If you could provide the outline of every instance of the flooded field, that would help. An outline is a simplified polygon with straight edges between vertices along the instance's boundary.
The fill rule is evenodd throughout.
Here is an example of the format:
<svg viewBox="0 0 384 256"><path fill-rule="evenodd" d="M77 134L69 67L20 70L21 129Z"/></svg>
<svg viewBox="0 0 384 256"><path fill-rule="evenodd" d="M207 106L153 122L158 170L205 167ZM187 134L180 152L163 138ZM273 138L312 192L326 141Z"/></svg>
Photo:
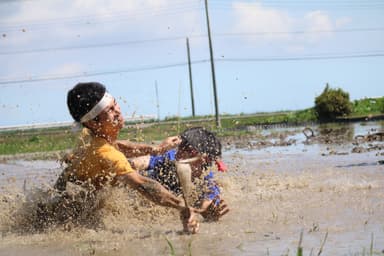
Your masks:
<svg viewBox="0 0 384 256"><path fill-rule="evenodd" d="M81 222L54 223L43 229L36 228L36 223L29 222L38 201L53 184L61 168L57 161L31 161L20 159L0 161L0 188L1 192L0 225L1 232L0 255L288 255L296 255L299 243L303 248L303 255L317 255L321 249L321 255L384 255L384 142L380 136L371 137L384 131L384 122L366 122L368 123L320 127L311 127L314 137L309 130L303 133L304 127L271 129L261 130L261 136L224 140L224 160L229 168L229 172L216 174L223 189L223 196L232 210L218 222L202 222L199 234L187 235L181 233L182 228L177 212L151 204L132 191L121 189L111 189L101 194L97 206L89 209Z"/></svg>

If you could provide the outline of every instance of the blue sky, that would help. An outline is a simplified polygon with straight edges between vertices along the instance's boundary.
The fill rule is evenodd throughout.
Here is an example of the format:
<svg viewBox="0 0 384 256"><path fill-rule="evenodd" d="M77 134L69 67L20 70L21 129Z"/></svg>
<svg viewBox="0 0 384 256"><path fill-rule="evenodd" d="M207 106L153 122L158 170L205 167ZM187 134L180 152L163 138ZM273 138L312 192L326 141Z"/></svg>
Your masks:
<svg viewBox="0 0 384 256"><path fill-rule="evenodd" d="M86 0L4 0L0 2L0 118L0 126L71 121L66 105L66 92L78 82L91 81L101 81L118 100L125 116L158 115L162 118L169 116L191 116L191 109L186 44L186 36L190 41L196 115L214 114L214 105L204 4L202 0L118 0L112 1ZM384 95L384 2L375 0L322 0L301 1L297 0L239 1L209 0L209 8L220 113L230 114L302 109L312 107L316 96L321 93L326 83L349 92L351 100ZM159 90L159 110L155 90L156 82Z"/></svg>

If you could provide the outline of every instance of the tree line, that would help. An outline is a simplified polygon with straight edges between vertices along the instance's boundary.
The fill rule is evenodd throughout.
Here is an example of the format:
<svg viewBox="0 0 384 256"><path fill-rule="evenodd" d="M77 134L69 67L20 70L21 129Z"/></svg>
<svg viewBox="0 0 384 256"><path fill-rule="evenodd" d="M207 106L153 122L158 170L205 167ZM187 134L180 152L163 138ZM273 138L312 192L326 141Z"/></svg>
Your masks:
<svg viewBox="0 0 384 256"><path fill-rule="evenodd" d="M340 88L331 88L329 84L327 83L323 91L320 95L315 98L315 102L314 111L316 116L318 120L323 121L328 121L333 120L339 117L346 117L351 114L360 115L371 113L384 113L384 97L376 98L369 98L358 100L351 102L350 100L349 93L345 91Z"/></svg>

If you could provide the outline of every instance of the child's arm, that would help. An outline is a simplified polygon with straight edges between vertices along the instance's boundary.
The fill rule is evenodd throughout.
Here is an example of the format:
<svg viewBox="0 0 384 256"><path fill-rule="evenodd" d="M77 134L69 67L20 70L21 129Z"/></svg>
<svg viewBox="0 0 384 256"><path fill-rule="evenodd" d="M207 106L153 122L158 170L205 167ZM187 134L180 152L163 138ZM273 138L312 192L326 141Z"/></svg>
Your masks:
<svg viewBox="0 0 384 256"><path fill-rule="evenodd" d="M156 181L141 175L136 172L129 172L131 173L122 174L115 177L116 181L130 186L135 189L147 198L153 202L159 205L170 207L174 208L180 211L180 214L183 225L185 231L188 231L192 233L197 233L199 229L199 224L196 218L197 214L201 212L197 209L189 207L186 207L181 199L173 194Z"/></svg>
<svg viewBox="0 0 384 256"><path fill-rule="evenodd" d="M224 201L224 200L219 198L219 196L214 199L215 200L210 200L204 199L201 204L200 209L202 210L201 214L206 220L211 221L217 221L223 216L228 213L230 209Z"/></svg>
<svg viewBox="0 0 384 256"><path fill-rule="evenodd" d="M156 155L165 153L169 149L177 147L181 140L178 136L174 136L166 138L161 144L157 145L152 145L140 143L135 143L125 140L121 140L117 142L118 147L121 152L128 158L136 157L146 155Z"/></svg>
<svg viewBox="0 0 384 256"><path fill-rule="evenodd" d="M137 157L129 159L129 163L131 164L132 168L139 171L143 170L147 170L149 166L151 157L150 155L144 155L146 156Z"/></svg>
<svg viewBox="0 0 384 256"><path fill-rule="evenodd" d="M214 179L212 170L208 175L204 177L204 182L207 186L206 189L202 195L202 199L200 207L202 211L201 215L207 220L216 221L220 219L224 215L229 212L229 208L221 197L221 192L219 187L217 183Z"/></svg>
<svg viewBox="0 0 384 256"><path fill-rule="evenodd" d="M139 171L146 170L153 170L156 166L163 165L165 161L169 160L171 161L175 159L176 150L170 150L160 155L149 155L138 157L132 158L128 160L133 168L134 169Z"/></svg>

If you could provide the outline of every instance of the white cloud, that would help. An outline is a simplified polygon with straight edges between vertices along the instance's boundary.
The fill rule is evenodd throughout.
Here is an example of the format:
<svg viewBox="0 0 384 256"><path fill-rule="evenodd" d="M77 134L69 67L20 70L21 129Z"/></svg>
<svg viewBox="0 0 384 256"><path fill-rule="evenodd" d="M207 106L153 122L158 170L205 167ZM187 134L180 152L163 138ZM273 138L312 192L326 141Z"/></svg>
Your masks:
<svg viewBox="0 0 384 256"><path fill-rule="evenodd" d="M275 8L265 7L261 3L249 2L235 2L232 7L235 15L235 19L233 27L233 32L240 33L267 33L257 37L252 37L246 38L253 43L284 42L289 42L288 48L297 50L305 48L305 45L316 43L322 40L329 38L333 35L333 31L346 25L352 21L349 17L333 18L325 11L311 11L306 13L301 16L295 16L287 12ZM303 34L289 32L303 31ZM280 32L288 32L286 33L278 33Z"/></svg>
<svg viewBox="0 0 384 256"><path fill-rule="evenodd" d="M234 2L233 7L235 18L234 31L241 33L252 33L259 32L264 33L273 32L288 31L292 29L294 21L292 17L291 17L286 13L275 9L263 7L261 3L256 3ZM288 36L285 34L266 34L263 38L267 40L286 40Z"/></svg>
<svg viewBox="0 0 384 256"><path fill-rule="evenodd" d="M24 69L17 69L16 65L12 63L12 67L10 67L10 70L6 71L7 75L1 76L1 80L16 80L29 78L42 77L47 78L51 77L62 76L70 74L81 74L89 69L88 67L82 64L73 62L74 63L70 63L58 64L59 65L52 64L53 67L48 68L44 71L44 75L39 74L42 71L35 71L30 68L26 70Z"/></svg>
<svg viewBox="0 0 384 256"><path fill-rule="evenodd" d="M351 23L352 21L352 19L348 17L344 17L337 19L335 22L336 29L337 28L341 28Z"/></svg>
<svg viewBox="0 0 384 256"><path fill-rule="evenodd" d="M331 36L335 26L328 15L325 13L321 11L313 11L308 13L304 16L303 21L302 21L305 27L304 31L309 32L309 33L306 38L308 42L315 42L325 38L327 38Z"/></svg>
<svg viewBox="0 0 384 256"><path fill-rule="evenodd" d="M304 17L304 23L308 25L307 30L311 31L320 30L332 30L334 27L330 18L327 14L322 11L314 11L307 13Z"/></svg>
<svg viewBox="0 0 384 256"><path fill-rule="evenodd" d="M16 11L6 17L2 17L0 22L5 30L9 27L10 31L3 32L8 36L2 39L5 46L24 46L31 42L34 42L43 36L48 40L55 38L57 43L63 43L63 40L73 40L79 37L98 37L105 40L114 35L126 35L133 32L137 40L142 35L149 37L174 35L178 33L184 35L192 32L199 33L201 27L200 10L196 7L199 3L194 4L179 2L175 4L173 0L117 0L113 1L101 0L75 0L71 1L63 0L58 0L54 1L41 1L37 2L21 1L14 3ZM31 33L21 33L22 28Z"/></svg>
<svg viewBox="0 0 384 256"><path fill-rule="evenodd" d="M66 63L47 71L47 73L57 75L74 74L83 72L89 68L79 63Z"/></svg>

